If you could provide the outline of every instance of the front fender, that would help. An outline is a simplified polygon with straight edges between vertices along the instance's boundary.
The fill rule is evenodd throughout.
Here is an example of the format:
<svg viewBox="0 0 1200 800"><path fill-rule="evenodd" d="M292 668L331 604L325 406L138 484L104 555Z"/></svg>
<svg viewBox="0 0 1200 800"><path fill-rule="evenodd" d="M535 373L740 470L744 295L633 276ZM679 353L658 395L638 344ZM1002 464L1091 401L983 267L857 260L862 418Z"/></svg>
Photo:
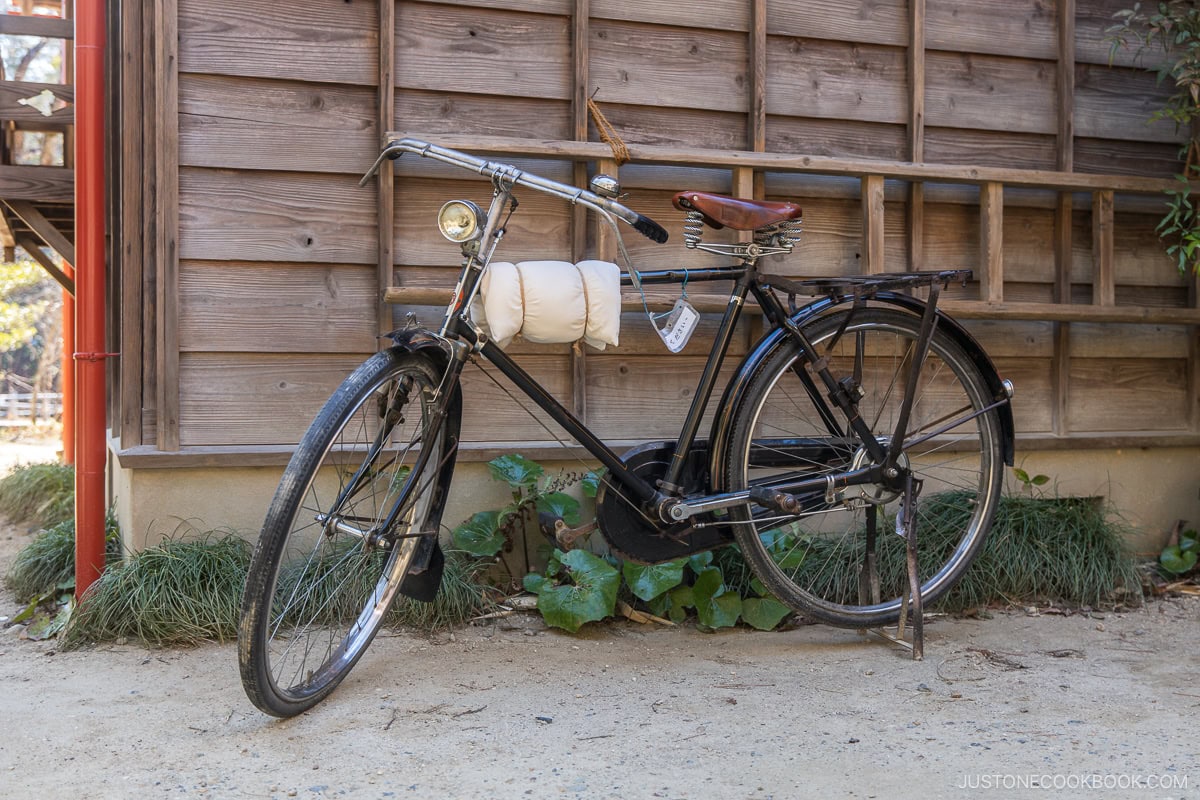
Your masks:
<svg viewBox="0 0 1200 800"><path fill-rule="evenodd" d="M711 444L710 471L714 492L729 491L729 487L725 486L723 464L728 454L729 437L735 415L753 378L771 353L784 342L788 334L784 328L776 327L763 336L744 358L726 388L714 419L709 440ZM944 330L961 346L983 377L993 400L1005 399L1009 393L990 358L976 340L961 324L939 310L937 325ZM1001 428L1001 448L1004 462L1010 466L1014 463L1015 433L1011 404L1005 403L997 409ZM848 298L821 298L799 309L791 318L801 328L812 319L848 303ZM921 301L905 295L882 291L874 297L875 301L898 307L919 316L924 312L925 304Z"/></svg>

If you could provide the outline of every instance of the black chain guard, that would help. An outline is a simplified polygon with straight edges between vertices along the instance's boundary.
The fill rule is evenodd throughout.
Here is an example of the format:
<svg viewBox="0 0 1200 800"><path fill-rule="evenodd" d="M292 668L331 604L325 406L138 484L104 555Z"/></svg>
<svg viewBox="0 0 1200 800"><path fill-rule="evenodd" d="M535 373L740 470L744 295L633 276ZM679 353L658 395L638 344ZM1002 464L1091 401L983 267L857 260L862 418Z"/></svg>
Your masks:
<svg viewBox="0 0 1200 800"><path fill-rule="evenodd" d="M638 507L635 501L627 500L621 487L606 475L600 484L596 499L598 527L612 549L623 559L643 564L662 563L726 545L733 540L727 528L720 526L697 528L687 522L668 525L651 518ZM621 459L631 471L654 486L665 474L677 443L668 441L647 443L627 451ZM684 495L708 491L708 450L706 442L696 442L689 452L681 478Z"/></svg>

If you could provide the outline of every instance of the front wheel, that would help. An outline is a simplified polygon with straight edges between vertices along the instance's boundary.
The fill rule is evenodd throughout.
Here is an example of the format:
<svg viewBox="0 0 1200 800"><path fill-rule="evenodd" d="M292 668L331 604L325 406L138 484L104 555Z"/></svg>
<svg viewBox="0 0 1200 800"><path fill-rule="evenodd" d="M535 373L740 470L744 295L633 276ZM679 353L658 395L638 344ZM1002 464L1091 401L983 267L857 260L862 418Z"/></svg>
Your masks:
<svg viewBox="0 0 1200 800"><path fill-rule="evenodd" d="M392 348L368 359L336 390L296 449L268 511L247 577L239 633L239 660L244 689L257 707L274 716L291 717L312 707L331 693L358 661L384 621L423 538L436 536L456 448L460 394L442 387L443 371L426 356Z"/></svg>
<svg viewBox="0 0 1200 800"><path fill-rule="evenodd" d="M791 514L750 504L732 509L736 539L752 568L771 592L789 607L833 625L869 628L896 622L909 585L905 562L905 539L895 531L902 493L879 484L836 490L824 488L800 496L801 507ZM917 506L918 568L923 602L935 601L957 581L981 547L994 517L1002 482L1001 428L997 410L980 411L993 402L982 374L963 348L943 329L936 329L917 383L901 463L922 486ZM735 412L725 469L726 487L731 491L841 473L874 465L871 457L837 412L831 412L807 354L788 338L764 359ZM860 388L859 413L877 439L886 444L894 430L919 335L920 317L894 309L870 307L832 313L810 322L803 330L820 355L827 354L835 378L851 378Z"/></svg>

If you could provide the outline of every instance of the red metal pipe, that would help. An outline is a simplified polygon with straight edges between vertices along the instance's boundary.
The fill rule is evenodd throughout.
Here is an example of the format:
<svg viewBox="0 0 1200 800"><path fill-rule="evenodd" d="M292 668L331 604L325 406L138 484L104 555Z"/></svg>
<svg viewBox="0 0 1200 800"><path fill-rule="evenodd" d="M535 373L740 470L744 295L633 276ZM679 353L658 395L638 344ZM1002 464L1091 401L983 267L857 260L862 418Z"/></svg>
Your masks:
<svg viewBox="0 0 1200 800"><path fill-rule="evenodd" d="M75 141L76 292L78 352L74 353L76 364L77 412L76 475L76 598L81 597L103 571L105 548L106 400L105 377L105 206L104 134L105 0L77 0L75 11L76 136Z"/></svg>
<svg viewBox="0 0 1200 800"><path fill-rule="evenodd" d="M63 449L62 460L64 464L69 466L75 464L75 366L74 360L75 344L75 304L73 295L63 289L62 296L62 349L60 391L62 396L61 435ZM73 279L73 272L68 265L64 264L64 271Z"/></svg>

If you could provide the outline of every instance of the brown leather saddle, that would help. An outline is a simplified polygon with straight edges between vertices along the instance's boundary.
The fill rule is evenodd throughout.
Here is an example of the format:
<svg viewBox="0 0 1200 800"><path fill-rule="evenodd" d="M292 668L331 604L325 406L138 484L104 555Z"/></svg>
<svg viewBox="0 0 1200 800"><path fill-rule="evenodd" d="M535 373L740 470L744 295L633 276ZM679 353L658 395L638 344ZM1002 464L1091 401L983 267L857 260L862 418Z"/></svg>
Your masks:
<svg viewBox="0 0 1200 800"><path fill-rule="evenodd" d="M747 200L698 191L684 191L674 195L673 204L680 210L698 212L706 224L716 229L727 227L734 230L745 231L756 230L767 226L800 218L803 208L791 202Z"/></svg>

